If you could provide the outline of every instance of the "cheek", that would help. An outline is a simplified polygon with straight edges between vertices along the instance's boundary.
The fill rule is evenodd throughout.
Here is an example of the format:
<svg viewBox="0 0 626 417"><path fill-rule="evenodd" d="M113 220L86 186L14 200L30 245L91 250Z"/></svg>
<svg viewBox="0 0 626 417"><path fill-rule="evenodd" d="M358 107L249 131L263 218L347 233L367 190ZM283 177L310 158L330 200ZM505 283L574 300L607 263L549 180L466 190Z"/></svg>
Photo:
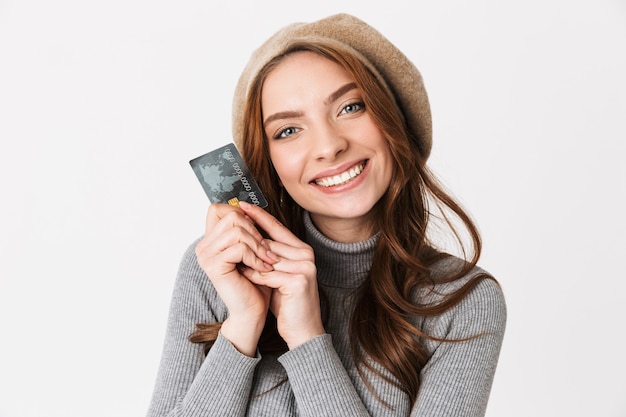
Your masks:
<svg viewBox="0 0 626 417"><path fill-rule="evenodd" d="M284 186L285 185L298 180L302 171L302 163L298 155L284 149L274 150L270 149L270 157L275 170Z"/></svg>
<svg viewBox="0 0 626 417"><path fill-rule="evenodd" d="M396 162L392 155L390 150L386 143L383 147L382 145L380 154L381 158L381 164L380 181L388 187L391 183L393 179L396 174Z"/></svg>

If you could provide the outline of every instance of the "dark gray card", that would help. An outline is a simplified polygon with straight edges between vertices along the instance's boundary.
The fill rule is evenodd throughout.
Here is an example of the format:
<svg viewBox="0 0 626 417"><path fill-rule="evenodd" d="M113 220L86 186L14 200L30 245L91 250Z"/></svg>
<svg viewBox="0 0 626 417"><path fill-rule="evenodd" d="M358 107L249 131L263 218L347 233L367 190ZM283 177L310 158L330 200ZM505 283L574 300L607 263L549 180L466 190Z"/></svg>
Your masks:
<svg viewBox="0 0 626 417"><path fill-rule="evenodd" d="M239 152L234 144L230 143L194 159L189 162L211 203L226 203L237 207L240 201L245 201L263 208L267 206L267 202L256 182L250 173Z"/></svg>

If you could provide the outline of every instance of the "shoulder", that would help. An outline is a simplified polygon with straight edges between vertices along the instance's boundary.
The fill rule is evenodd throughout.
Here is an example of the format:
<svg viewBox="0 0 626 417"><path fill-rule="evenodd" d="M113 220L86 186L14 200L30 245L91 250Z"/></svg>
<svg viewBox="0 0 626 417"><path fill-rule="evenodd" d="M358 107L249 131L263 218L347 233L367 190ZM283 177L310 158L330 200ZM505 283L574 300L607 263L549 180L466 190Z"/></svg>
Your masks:
<svg viewBox="0 0 626 417"><path fill-rule="evenodd" d="M431 287L421 291L420 295L431 302L435 302L439 299L470 284L475 283L474 288L467 294L481 294L487 297L504 302L504 297L502 289L496 278L490 273L479 266L474 266L456 279L450 281L450 277L457 275L465 268L469 266L467 262L455 256L450 256L435 263L431 268L431 275L433 283Z"/></svg>
<svg viewBox="0 0 626 417"><path fill-rule="evenodd" d="M466 331L473 334L487 332L504 333L507 313L505 296L501 286L494 276L482 268L475 266L460 278L447 282L444 278L454 273L467 264L462 259L450 257L436 263L433 268L434 285L419 292L418 298L420 303L431 304L437 304L443 300L449 295L457 291L462 295L459 302L440 314L426 319L424 325L439 336L450 337L467 337ZM463 287L468 291L462 291Z"/></svg>
<svg viewBox="0 0 626 417"><path fill-rule="evenodd" d="M179 270L195 270L198 266L195 250L196 246L203 237L198 237L186 247L179 265Z"/></svg>
<svg viewBox="0 0 626 417"><path fill-rule="evenodd" d="M199 264L196 257L195 248L202 237L199 237L189 244L184 252L180 262L174 290L175 297L181 298L181 302L189 303L192 300L200 299L212 304L222 304L209 278Z"/></svg>

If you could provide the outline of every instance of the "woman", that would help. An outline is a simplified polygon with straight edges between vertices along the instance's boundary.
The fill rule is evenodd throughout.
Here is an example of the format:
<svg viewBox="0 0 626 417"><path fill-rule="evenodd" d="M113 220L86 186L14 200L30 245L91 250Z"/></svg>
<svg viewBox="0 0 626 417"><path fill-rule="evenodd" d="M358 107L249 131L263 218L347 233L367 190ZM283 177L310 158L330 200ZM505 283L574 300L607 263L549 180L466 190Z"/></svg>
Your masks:
<svg viewBox="0 0 626 417"><path fill-rule="evenodd" d="M208 208L205 236L191 246L183 258L174 292L164 351L149 416L479 416L484 414L504 332L506 313L502 292L495 280L477 266L481 243L476 227L457 203L443 191L425 165L431 146L430 110L420 74L410 61L376 30L350 15L337 15L312 23L287 26L267 41L253 55L241 77L235 93L233 124L235 142L269 202L268 211L242 202L240 208L215 203ZM466 261L438 249L432 233L434 220L447 227L461 245ZM470 236L472 244L463 246L462 229Z"/></svg>

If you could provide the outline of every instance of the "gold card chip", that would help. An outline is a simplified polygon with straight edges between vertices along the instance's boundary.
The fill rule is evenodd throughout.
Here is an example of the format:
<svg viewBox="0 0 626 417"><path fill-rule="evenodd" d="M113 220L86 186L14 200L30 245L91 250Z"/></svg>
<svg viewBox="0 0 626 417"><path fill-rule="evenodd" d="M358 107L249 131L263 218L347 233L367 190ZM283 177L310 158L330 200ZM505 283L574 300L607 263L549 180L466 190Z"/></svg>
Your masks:
<svg viewBox="0 0 626 417"><path fill-rule="evenodd" d="M235 197L228 200L228 204L237 207L239 207L239 201L237 197Z"/></svg>

